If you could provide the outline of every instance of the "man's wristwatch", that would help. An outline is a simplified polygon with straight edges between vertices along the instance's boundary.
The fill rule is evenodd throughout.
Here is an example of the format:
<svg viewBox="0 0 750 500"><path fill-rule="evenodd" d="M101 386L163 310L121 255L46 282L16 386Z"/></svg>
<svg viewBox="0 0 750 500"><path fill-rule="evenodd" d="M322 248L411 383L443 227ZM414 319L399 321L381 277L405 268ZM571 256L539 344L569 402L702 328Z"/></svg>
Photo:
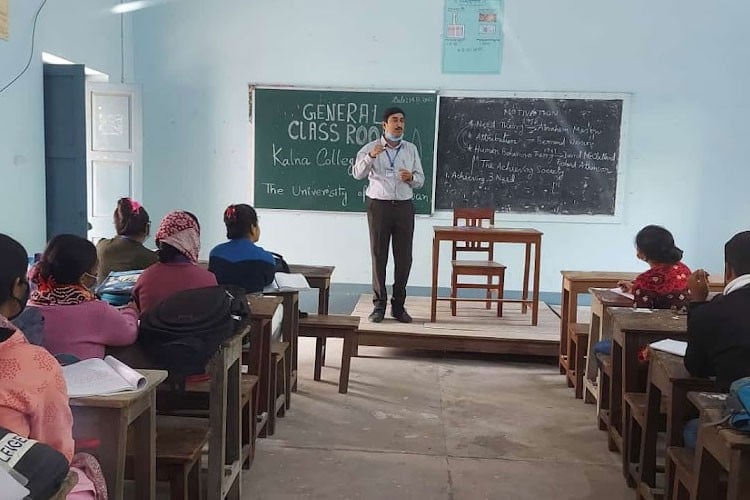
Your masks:
<svg viewBox="0 0 750 500"><path fill-rule="evenodd" d="M373 155L369 152L368 151L368 156L373 159L374 159L378 156L371 156Z"/></svg>

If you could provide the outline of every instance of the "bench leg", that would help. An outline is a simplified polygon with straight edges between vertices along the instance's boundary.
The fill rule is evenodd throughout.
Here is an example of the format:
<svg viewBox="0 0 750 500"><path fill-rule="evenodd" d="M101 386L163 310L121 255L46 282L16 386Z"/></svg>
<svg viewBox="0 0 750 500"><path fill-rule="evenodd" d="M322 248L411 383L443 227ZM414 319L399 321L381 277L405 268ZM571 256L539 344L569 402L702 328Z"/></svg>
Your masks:
<svg viewBox="0 0 750 500"><path fill-rule="evenodd" d="M498 300L497 311L497 316L502 318L503 314L503 310L504 288L504 272L498 275L498 279L499 277L498 283L497 296Z"/></svg>
<svg viewBox="0 0 750 500"><path fill-rule="evenodd" d="M188 500L189 484L189 472L186 466L182 468L173 468L170 475L170 499L175 500Z"/></svg>
<svg viewBox="0 0 750 500"><path fill-rule="evenodd" d="M342 351L342 357L340 373L339 388L339 393L345 394L348 390L349 379L351 360L351 358L357 345L357 331L346 332L344 336L344 343Z"/></svg>
<svg viewBox="0 0 750 500"><path fill-rule="evenodd" d="M200 457L197 462L193 463L188 474L188 481L187 479L188 487L188 498L192 500L199 500L201 497L201 485L200 462Z"/></svg>
<svg viewBox="0 0 750 500"><path fill-rule="evenodd" d="M321 375L323 363L323 358L325 350L325 338L321 337L316 337L316 348L315 352L314 373L314 381L321 381Z"/></svg>
<svg viewBox="0 0 750 500"><path fill-rule="evenodd" d="M575 399L583 399L584 385L585 359L586 353L583 349L588 345L580 340L577 343L576 352L575 393Z"/></svg>
<svg viewBox="0 0 750 500"><path fill-rule="evenodd" d="M451 298L457 298L457 274L453 270L451 280ZM457 301L455 300L450 301L451 313L452 316L456 316L456 307Z"/></svg>

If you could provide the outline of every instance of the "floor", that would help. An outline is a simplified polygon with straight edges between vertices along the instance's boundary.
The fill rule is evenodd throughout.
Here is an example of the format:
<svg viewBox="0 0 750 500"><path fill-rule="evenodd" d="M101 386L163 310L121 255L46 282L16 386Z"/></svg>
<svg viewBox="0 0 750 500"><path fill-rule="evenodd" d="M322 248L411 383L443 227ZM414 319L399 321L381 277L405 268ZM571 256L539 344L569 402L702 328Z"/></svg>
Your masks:
<svg viewBox="0 0 750 500"><path fill-rule="evenodd" d="M566 499L632 499L635 493L626 487L620 471L619 456L607 451L605 434L596 429L593 407L573 398L556 366L496 357L468 356L450 357L370 347L360 347L360 358L353 359L349 394L338 394L337 385L341 343L329 339L329 366L323 369L323 382L312 381L314 339L300 339L300 390L292 397L292 409L280 422L275 436L260 441L255 464L243 477L243 498L262 499L511 499L515 500Z"/></svg>

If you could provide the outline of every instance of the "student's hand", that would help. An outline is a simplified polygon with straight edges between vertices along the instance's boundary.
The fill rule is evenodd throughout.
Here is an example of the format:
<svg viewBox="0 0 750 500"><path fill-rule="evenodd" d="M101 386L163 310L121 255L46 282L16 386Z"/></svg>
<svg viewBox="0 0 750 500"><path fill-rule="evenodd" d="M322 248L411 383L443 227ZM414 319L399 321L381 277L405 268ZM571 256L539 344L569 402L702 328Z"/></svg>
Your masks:
<svg viewBox="0 0 750 500"><path fill-rule="evenodd" d="M384 151L384 147L381 143L377 143L369 153L368 153L371 158L375 158Z"/></svg>
<svg viewBox="0 0 750 500"><path fill-rule="evenodd" d="M708 283L709 275L705 270L700 269L693 272L688 279L688 287L690 294L690 301L695 302L699 302L706 301L709 292Z"/></svg>
<svg viewBox="0 0 750 500"><path fill-rule="evenodd" d="M632 281L625 280L617 281L617 285L621 290L622 291L626 293L631 293L633 285Z"/></svg>
<svg viewBox="0 0 750 500"><path fill-rule="evenodd" d="M399 172L400 179L404 182L411 182L413 179L413 175L411 171L403 169L400 169Z"/></svg>

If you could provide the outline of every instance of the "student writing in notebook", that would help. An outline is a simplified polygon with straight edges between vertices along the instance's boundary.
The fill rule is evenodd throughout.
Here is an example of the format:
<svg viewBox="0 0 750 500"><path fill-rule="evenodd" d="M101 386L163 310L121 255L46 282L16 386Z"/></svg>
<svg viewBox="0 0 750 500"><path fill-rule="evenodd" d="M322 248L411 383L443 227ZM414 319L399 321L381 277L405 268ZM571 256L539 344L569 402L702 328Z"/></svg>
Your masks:
<svg viewBox="0 0 750 500"><path fill-rule="evenodd" d="M6 235L0 234L0 426L20 435L45 443L62 453L69 461L73 460L73 471L78 474L78 483L67 499L86 499L97 498L97 492L107 492L102 473L92 474L93 482L77 465L93 465L92 470L100 470L93 457L86 455L74 456L74 445L72 433L72 415L69 405L66 385L61 368L53 356L43 348L29 344L23 334L8 320L18 316L24 309L29 296L30 285L25 277L27 262L26 251L19 243Z"/></svg>
<svg viewBox="0 0 750 500"><path fill-rule="evenodd" d="M219 284L234 285L244 288L247 293L253 293L262 292L264 288L274 282L275 264L274 256L257 244L260 238L260 228L257 214L253 207L246 204L233 204L226 208L223 218L226 228L226 234L229 241L218 245L211 250L209 261L209 270L214 273Z"/></svg>
<svg viewBox="0 0 750 500"><path fill-rule="evenodd" d="M690 275L690 269L681 262L683 254L682 250L676 246L672 234L662 226L648 225L637 233L635 241L637 258L644 261L649 265L649 269L637 276L634 281L621 281L617 284L623 291L634 294L634 308L680 309L688 304L688 279ZM611 354L612 339L607 339L596 343L594 349L595 353L604 354Z"/></svg>
<svg viewBox="0 0 750 500"><path fill-rule="evenodd" d="M688 291L687 282L690 275L690 269L681 262L683 252L675 244L672 234L662 226L650 225L640 230L636 236L636 251L637 258L644 261L649 265L649 269L641 274L633 281L622 281L618 283L622 290L634 294L634 307L666 309L675 308L680 309L688 304Z"/></svg>

